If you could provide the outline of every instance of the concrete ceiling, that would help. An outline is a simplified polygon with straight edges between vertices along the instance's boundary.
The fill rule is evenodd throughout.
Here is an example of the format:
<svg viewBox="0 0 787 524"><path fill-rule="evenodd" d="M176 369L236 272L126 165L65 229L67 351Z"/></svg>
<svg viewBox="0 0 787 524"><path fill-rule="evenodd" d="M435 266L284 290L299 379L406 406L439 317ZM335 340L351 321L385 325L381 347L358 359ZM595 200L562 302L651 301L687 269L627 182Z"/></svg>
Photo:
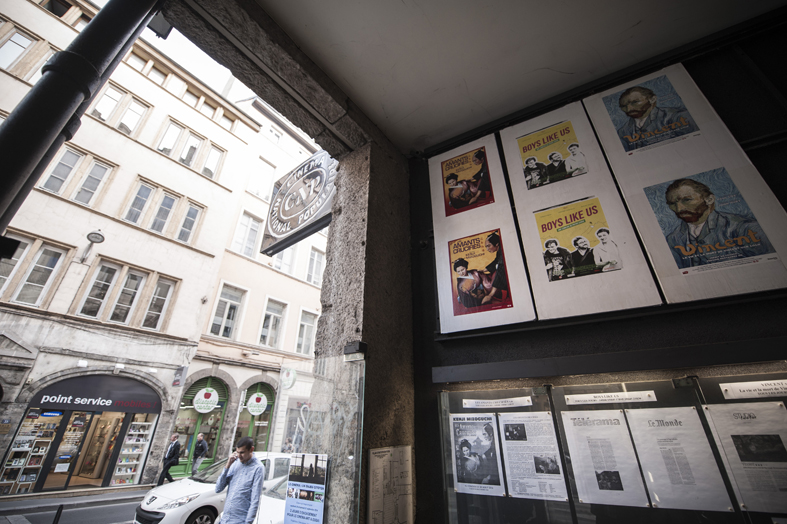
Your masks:
<svg viewBox="0 0 787 524"><path fill-rule="evenodd" d="M403 153L421 150L583 84L787 4L787 0L663 0L659 2L633 2L621 0L329 0L255 0L320 68L327 73Z"/></svg>

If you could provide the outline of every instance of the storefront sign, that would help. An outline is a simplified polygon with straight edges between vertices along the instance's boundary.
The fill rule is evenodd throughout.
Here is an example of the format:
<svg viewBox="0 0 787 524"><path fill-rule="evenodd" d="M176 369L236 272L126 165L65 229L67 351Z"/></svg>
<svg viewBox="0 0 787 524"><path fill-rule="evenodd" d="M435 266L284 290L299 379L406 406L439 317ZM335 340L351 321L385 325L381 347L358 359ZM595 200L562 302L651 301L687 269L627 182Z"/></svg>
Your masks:
<svg viewBox="0 0 787 524"><path fill-rule="evenodd" d="M200 413L207 413L213 410L217 406L219 401L218 392L212 388L204 388L198 392L194 398L194 409Z"/></svg>
<svg viewBox="0 0 787 524"><path fill-rule="evenodd" d="M329 224L331 219L331 206L335 191L334 183L338 163L324 150L316 153L288 174L275 183L273 200L266 223L261 252L267 255L272 256L323 228Z"/></svg>
<svg viewBox="0 0 787 524"><path fill-rule="evenodd" d="M266 410L267 406L267 399L265 395L261 393L257 393L250 396L247 402L247 409L249 413L253 416L257 416L261 414Z"/></svg>
<svg viewBox="0 0 787 524"><path fill-rule="evenodd" d="M30 403L30 407L39 407L49 410L65 411L66 410L117 411L135 413L159 413L161 409L161 402L155 391L147 385L130 378L107 375L91 375L63 380L45 388L34 395ZM30 409L26 418L38 418L40 411Z"/></svg>
<svg viewBox="0 0 787 524"><path fill-rule="evenodd" d="M60 411L47 411L43 413L42 412L41 417L58 417L62 416L63 413Z"/></svg>
<svg viewBox="0 0 787 524"><path fill-rule="evenodd" d="M609 403L651 402L657 402L655 391L649 391L621 392L616 392L589 394L580 394L565 396L566 405L600 404Z"/></svg>
<svg viewBox="0 0 787 524"><path fill-rule="evenodd" d="M737 383L729 383L719 384L725 399L767 398L768 397L782 397L787 396L787 380L773 380L771 381L743 382Z"/></svg>
<svg viewBox="0 0 787 524"><path fill-rule="evenodd" d="M281 372L281 384L284 389L291 389L294 385L296 381L296 370L288 368L284 368Z"/></svg>
<svg viewBox="0 0 787 524"><path fill-rule="evenodd" d="M28 419L38 419L40 416L40 410L38 409L30 409L27 414L26 417Z"/></svg>

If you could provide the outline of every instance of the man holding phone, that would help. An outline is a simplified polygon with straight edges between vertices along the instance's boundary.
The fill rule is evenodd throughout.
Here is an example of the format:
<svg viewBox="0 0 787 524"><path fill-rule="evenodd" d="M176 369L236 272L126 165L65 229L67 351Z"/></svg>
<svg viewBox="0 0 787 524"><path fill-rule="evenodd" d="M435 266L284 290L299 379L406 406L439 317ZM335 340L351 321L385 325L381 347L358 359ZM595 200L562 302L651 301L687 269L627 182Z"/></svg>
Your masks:
<svg viewBox="0 0 787 524"><path fill-rule="evenodd" d="M252 524L257 512L265 474L265 467L253 454L254 449L253 440L249 437L243 437L236 444L236 450L229 458L216 484L215 492L219 493L229 486L227 497L222 518L222 524Z"/></svg>

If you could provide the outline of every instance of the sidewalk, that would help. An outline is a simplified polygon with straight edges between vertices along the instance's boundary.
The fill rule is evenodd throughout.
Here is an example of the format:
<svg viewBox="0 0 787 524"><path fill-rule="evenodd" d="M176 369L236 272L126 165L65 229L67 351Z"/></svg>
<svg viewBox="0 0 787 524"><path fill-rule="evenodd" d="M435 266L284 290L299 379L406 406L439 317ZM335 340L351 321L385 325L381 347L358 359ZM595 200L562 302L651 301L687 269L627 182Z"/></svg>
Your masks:
<svg viewBox="0 0 787 524"><path fill-rule="evenodd" d="M151 487L147 485L136 490L118 491L99 494L91 494L69 497L48 497L44 498L34 497L11 500L2 500L0 507L0 524L25 524L29 521L20 516L26 514L53 511L57 511L59 506L63 504L64 510L105 505L112 505L125 502L141 501Z"/></svg>

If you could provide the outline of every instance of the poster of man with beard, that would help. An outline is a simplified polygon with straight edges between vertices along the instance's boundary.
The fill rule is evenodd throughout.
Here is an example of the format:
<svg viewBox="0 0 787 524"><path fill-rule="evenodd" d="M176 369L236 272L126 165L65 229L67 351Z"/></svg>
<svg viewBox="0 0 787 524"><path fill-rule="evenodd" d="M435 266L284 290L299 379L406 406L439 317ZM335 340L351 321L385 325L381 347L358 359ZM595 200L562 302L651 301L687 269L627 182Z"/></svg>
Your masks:
<svg viewBox="0 0 787 524"><path fill-rule="evenodd" d="M687 275L693 272L778 259L774 248L724 167L648 187L644 189L678 268L683 269L682 273Z"/></svg>

